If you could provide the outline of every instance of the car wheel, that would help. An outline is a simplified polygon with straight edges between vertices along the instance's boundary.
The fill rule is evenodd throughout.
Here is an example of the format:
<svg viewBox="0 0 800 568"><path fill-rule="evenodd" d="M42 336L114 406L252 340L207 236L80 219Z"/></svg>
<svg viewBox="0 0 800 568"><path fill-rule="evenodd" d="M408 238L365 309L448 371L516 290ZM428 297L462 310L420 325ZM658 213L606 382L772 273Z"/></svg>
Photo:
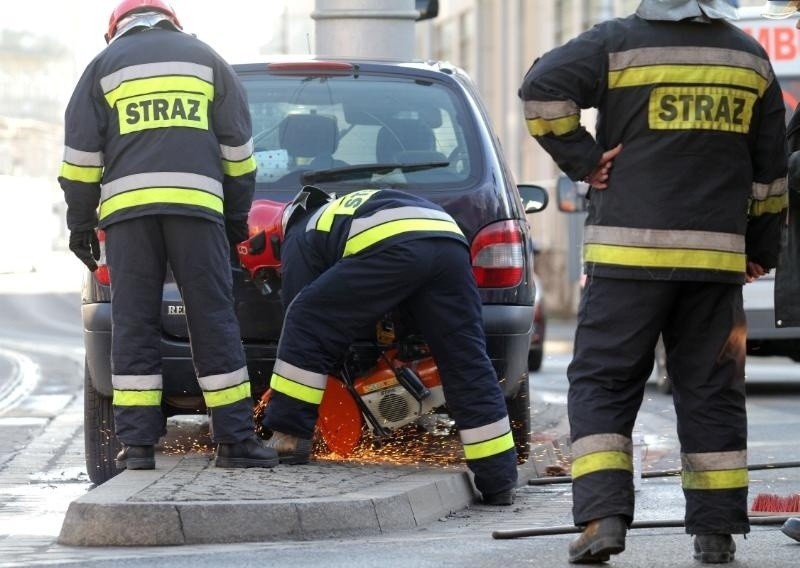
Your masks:
<svg viewBox="0 0 800 568"><path fill-rule="evenodd" d="M530 436L531 420L529 386L529 378L527 374L520 384L516 395L506 401L509 418L513 437L517 451L518 457L518 463L523 463L528 460L530 449Z"/></svg>
<svg viewBox="0 0 800 568"><path fill-rule="evenodd" d="M534 372L539 371L541 367L543 359L543 349L533 349L529 351L528 358L528 365L529 371Z"/></svg>
<svg viewBox="0 0 800 568"><path fill-rule="evenodd" d="M84 422L85 460L89 479L98 486L121 472L115 467L115 458L121 447L115 434L112 399L102 395L93 386L87 364L85 368L84 393Z"/></svg>

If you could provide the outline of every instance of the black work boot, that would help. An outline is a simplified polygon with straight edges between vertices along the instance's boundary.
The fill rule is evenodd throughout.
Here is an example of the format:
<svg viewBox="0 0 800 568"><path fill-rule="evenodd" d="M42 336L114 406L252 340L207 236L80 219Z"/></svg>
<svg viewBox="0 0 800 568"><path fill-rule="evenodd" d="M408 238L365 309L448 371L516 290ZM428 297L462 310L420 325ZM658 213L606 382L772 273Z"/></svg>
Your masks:
<svg viewBox="0 0 800 568"><path fill-rule="evenodd" d="M514 489L509 489L509 490L491 494L483 494L483 502L485 505L500 506L511 506L514 502Z"/></svg>
<svg viewBox="0 0 800 568"><path fill-rule="evenodd" d="M265 442L266 446L275 450L281 463L292 465L305 464L309 462L312 448L312 440L302 438L289 434L273 431L272 436Z"/></svg>
<svg viewBox="0 0 800 568"><path fill-rule="evenodd" d="M704 563L728 563L733 561L736 548L733 539L730 534L711 534L707 535L696 535L694 539L694 558Z"/></svg>
<svg viewBox="0 0 800 568"><path fill-rule="evenodd" d="M245 468L258 467L269 468L278 465L279 461L276 452L270 448L266 447L263 441L255 435L251 437L236 443L222 443L218 444L215 461L215 466L225 468Z"/></svg>
<svg viewBox="0 0 800 568"><path fill-rule="evenodd" d="M618 554L625 550L625 540L627 529L626 519L622 516L611 516L590 521L580 536L569 545L569 563L599 563L607 561L612 554Z"/></svg>
<svg viewBox="0 0 800 568"><path fill-rule="evenodd" d="M115 464L118 469L139 470L150 470L155 469L154 445L123 445L123 449L116 456Z"/></svg>

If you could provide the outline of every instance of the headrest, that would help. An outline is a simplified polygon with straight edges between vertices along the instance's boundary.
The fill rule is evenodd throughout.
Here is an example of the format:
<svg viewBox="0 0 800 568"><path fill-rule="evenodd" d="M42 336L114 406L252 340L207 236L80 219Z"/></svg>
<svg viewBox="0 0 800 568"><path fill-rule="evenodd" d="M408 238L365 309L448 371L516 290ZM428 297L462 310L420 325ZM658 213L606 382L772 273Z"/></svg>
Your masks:
<svg viewBox="0 0 800 568"><path fill-rule="evenodd" d="M397 155L402 152L417 151L436 151L435 137L432 129L418 120L408 119L395 119L388 122L379 130L376 142L376 157L378 162L393 162L397 160Z"/></svg>
<svg viewBox="0 0 800 568"><path fill-rule="evenodd" d="M284 118L279 127L279 144L293 157L312 157L328 155L332 155L336 150L338 142L338 130L336 118L332 116L315 114L290 114Z"/></svg>

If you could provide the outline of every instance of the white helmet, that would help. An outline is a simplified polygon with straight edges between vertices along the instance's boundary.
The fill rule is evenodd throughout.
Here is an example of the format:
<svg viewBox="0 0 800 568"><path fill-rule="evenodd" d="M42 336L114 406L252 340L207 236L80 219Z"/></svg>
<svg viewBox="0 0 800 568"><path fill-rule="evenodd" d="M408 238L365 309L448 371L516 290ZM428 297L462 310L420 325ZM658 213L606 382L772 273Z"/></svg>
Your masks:
<svg viewBox="0 0 800 568"><path fill-rule="evenodd" d="M800 8L800 1L796 0L784 0L780 1L767 1L762 9L762 15L767 18L774 19L781 19L786 18L796 13Z"/></svg>

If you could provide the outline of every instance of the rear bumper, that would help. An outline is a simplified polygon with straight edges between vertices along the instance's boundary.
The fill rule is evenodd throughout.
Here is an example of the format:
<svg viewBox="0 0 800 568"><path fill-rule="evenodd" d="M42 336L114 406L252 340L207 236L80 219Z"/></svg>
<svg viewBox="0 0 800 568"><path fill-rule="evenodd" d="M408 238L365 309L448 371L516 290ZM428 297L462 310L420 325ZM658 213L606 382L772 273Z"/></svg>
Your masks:
<svg viewBox="0 0 800 568"><path fill-rule="evenodd" d="M510 398L516 395L519 385L528 373L527 361L532 329L531 306L483 305L483 318L488 353L497 374L504 397ZM111 397L113 392L111 381L111 310L109 302L82 305L86 359L93 386L102 396ZM162 369L164 380L164 396L167 401L172 398L197 397L202 395L196 380L188 342L163 337L161 347L163 356ZM254 396L259 396L267 387L277 353L277 343L262 344L245 343L244 347Z"/></svg>
<svg viewBox="0 0 800 568"><path fill-rule="evenodd" d="M528 374L528 353L530 349L533 323L531 306L505 305L483 305L483 318L486 335L487 351L498 376L499 382L505 398L511 398L516 395L520 384Z"/></svg>
<svg viewBox="0 0 800 568"><path fill-rule="evenodd" d="M84 342L87 366L94 388L105 397L111 397L113 393L111 378L111 309L109 303L83 304L82 313L84 328ZM197 382L188 342L163 337L161 345L164 396L166 400L187 397L201 397L202 393ZM277 344L246 344L244 345L253 394L258 396L266 390L277 353Z"/></svg>

